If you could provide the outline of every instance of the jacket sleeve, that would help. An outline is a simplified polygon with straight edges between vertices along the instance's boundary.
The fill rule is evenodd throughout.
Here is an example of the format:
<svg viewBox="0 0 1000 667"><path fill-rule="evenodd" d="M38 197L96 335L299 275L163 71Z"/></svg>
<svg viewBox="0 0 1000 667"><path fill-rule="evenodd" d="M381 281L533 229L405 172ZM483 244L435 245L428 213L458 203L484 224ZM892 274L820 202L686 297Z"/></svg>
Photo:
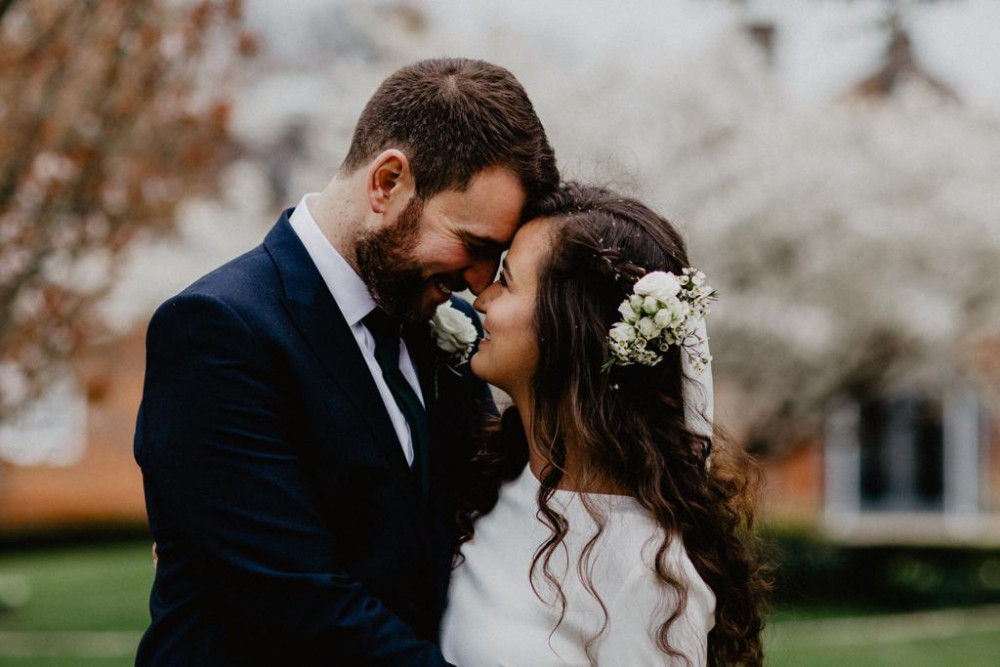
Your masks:
<svg viewBox="0 0 1000 667"><path fill-rule="evenodd" d="M336 543L288 433L290 426L280 410L283 398L261 340L232 308L214 297L193 294L173 298L156 311L147 335L147 376L136 436L136 456L161 520L155 522L165 534L157 534L162 565L174 543L193 554L209 605L226 619L273 634L275 643L290 643L334 664L447 665L436 645L418 639L410 628L343 571Z"/></svg>

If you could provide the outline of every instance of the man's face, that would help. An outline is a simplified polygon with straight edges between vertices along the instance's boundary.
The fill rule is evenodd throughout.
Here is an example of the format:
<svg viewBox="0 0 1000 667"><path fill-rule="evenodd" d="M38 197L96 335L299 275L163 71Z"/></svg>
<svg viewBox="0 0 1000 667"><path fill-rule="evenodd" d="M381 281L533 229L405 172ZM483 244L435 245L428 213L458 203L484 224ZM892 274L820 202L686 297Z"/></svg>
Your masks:
<svg viewBox="0 0 1000 667"><path fill-rule="evenodd" d="M482 171L474 177L465 191L446 190L423 202L415 194L392 223L363 237L355 247L359 271L378 305L389 314L407 321L427 321L436 307L448 299L452 292L468 288L476 295L492 283L503 251L509 244L518 226L526 195L517 177L504 167L494 167Z"/></svg>

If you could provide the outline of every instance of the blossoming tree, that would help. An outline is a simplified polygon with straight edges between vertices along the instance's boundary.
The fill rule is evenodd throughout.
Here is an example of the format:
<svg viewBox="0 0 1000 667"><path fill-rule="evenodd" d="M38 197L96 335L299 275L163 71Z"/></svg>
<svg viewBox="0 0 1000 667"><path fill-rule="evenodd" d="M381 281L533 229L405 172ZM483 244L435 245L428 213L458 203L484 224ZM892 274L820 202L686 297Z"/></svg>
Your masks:
<svg viewBox="0 0 1000 667"><path fill-rule="evenodd" d="M100 328L93 306L114 278L117 257L139 234L168 232L176 203L186 194L211 188L218 169L230 154L226 92L210 89L234 54L250 55L255 43L241 28L241 3L237 0L170 1L166 0L5 0L0 3L0 419L20 403L38 393L54 370Z"/></svg>

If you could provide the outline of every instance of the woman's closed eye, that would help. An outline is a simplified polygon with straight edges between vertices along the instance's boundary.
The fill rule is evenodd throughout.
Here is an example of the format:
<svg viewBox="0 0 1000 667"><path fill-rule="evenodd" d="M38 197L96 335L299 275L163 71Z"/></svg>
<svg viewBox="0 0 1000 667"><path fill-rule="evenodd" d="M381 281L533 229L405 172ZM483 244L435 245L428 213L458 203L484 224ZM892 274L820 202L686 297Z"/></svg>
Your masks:
<svg viewBox="0 0 1000 667"><path fill-rule="evenodd" d="M506 258L504 258L501 263L500 268L500 273L497 281L502 287L507 288L509 287L510 279L510 268Z"/></svg>

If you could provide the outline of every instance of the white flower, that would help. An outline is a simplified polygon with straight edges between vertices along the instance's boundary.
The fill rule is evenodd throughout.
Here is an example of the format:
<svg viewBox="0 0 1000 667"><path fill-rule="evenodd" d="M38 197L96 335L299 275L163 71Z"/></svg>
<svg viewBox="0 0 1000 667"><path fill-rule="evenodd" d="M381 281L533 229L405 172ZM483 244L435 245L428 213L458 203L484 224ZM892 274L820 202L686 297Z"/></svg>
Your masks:
<svg viewBox="0 0 1000 667"><path fill-rule="evenodd" d="M689 338L700 320L709 313L709 303L717 298L717 292L704 283L705 275L693 268L685 268L680 278L671 273L660 271L649 273L635 284L634 293L624 300L617 309L624 319L614 324L609 333L609 359L601 368L606 371L616 364L627 366L636 363L649 366L657 365L672 345L679 345L698 369L704 367L710 360L703 340Z"/></svg>
<svg viewBox="0 0 1000 667"><path fill-rule="evenodd" d="M614 325L610 332L610 336L613 341L622 344L627 344L636 340L637 334L633 326L629 323L619 322Z"/></svg>
<svg viewBox="0 0 1000 667"><path fill-rule="evenodd" d="M656 313L654 318L657 325L662 328L672 328L679 327L688 316L691 310L690 305L675 297L672 297L663 303L663 307Z"/></svg>
<svg viewBox="0 0 1000 667"><path fill-rule="evenodd" d="M637 327L642 336L648 340L655 338L660 334L661 328L657 326L653 319L649 317L644 317L638 321Z"/></svg>
<svg viewBox="0 0 1000 667"><path fill-rule="evenodd" d="M670 298L676 296L680 290L681 286L679 279L673 274L669 272L655 271L645 275L635 284L634 289L635 294L645 297L651 296L659 301L664 302Z"/></svg>
<svg viewBox="0 0 1000 667"><path fill-rule="evenodd" d="M688 303L675 298L667 302L667 306L672 316L671 326L677 327L686 320L691 312L691 305Z"/></svg>
<svg viewBox="0 0 1000 667"><path fill-rule="evenodd" d="M438 306L430 323L435 341L438 347L447 353L453 356L457 363L463 363L467 360L473 346L477 340L478 334L476 327L470 317L456 308L448 301Z"/></svg>
<svg viewBox="0 0 1000 667"><path fill-rule="evenodd" d="M685 268L683 271L684 274L696 288L703 285L705 281L705 276L703 272L690 268Z"/></svg>
<svg viewBox="0 0 1000 667"><path fill-rule="evenodd" d="M629 299L625 299L618 308L618 312L623 316L624 321L630 324L633 324L639 320L640 316L632 307Z"/></svg>

